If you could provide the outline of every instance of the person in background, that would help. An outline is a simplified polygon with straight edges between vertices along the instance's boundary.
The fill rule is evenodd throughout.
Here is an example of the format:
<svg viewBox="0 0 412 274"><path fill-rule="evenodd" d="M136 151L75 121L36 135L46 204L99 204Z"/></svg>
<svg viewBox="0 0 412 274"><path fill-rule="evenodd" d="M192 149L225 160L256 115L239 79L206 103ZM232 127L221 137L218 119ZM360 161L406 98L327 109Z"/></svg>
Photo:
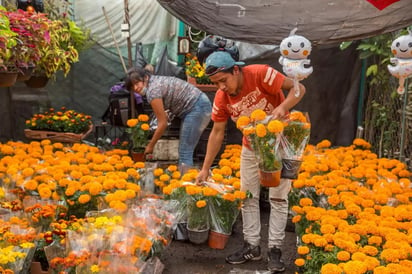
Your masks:
<svg viewBox="0 0 412 274"><path fill-rule="evenodd" d="M179 165L183 172L194 165L193 158L194 150L199 140L201 135L210 122L212 106L210 101L207 95L194 86L183 80L174 77L153 75L147 70L140 68L133 68L128 71L125 83L127 89L146 97L158 121L158 125L150 141L145 150L145 154L152 154L157 141L161 138L168 125L168 116L166 110L172 115L181 119L179 138Z"/></svg>
<svg viewBox="0 0 412 274"><path fill-rule="evenodd" d="M222 144L228 119L232 118L235 122L241 116L249 116L256 109L262 109L269 115L276 119L281 118L300 101L305 93L305 87L299 83L300 95L295 98L294 81L267 65L250 65L241 67L244 63L235 61L227 51L215 51L206 60L206 73L212 82L217 85L218 89L214 100L212 113L213 127L209 137L206 154L203 165L196 179L199 185L208 178L211 166ZM259 200L260 194L260 181L258 169L258 161L253 150L245 137L243 136L240 168L241 190L250 191L253 196L245 201L241 210L242 214L244 243L242 248L225 259L229 264L240 264L252 260L258 260L262 259L260 244L260 234L261 230ZM269 223L268 248L268 270L274 272L281 272L285 270L285 266L281 258L281 247L284 240L288 214L288 196L291 186L291 180L281 179L280 186L269 188L269 198L271 207ZM283 90L288 92L286 99Z"/></svg>

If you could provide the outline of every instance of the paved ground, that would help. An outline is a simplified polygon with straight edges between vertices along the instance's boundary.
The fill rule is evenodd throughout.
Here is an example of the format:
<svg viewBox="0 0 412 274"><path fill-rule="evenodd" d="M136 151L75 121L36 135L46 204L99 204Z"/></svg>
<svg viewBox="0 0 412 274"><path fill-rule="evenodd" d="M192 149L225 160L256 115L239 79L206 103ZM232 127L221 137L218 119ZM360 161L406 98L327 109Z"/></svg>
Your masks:
<svg viewBox="0 0 412 274"><path fill-rule="evenodd" d="M224 250L216 250L209 247L206 243L197 245L186 241L177 241L173 240L169 247L165 251L161 257L161 261L164 265L164 269L163 274L210 274L214 273L247 274L269 274L266 268L266 255L267 249L266 244L261 245L262 251L265 256L261 261L253 261L240 265L230 265L225 262L225 257L231 254L243 245L243 238L242 231L241 216L239 216L234 228L233 233L228 242ZM295 273L294 263L296 252L296 236L294 232L287 232L285 243L282 249L283 253L283 259L286 265L285 274L291 274ZM262 231L262 243L266 243L268 226L268 219L269 209L265 206L261 213Z"/></svg>

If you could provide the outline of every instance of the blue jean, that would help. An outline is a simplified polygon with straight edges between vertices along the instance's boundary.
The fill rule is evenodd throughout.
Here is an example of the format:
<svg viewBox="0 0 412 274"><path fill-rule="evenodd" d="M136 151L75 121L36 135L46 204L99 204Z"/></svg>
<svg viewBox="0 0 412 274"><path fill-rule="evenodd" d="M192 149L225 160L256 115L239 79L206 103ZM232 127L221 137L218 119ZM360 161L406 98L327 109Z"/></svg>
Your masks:
<svg viewBox="0 0 412 274"><path fill-rule="evenodd" d="M204 130L208 125L211 119L211 115L212 107L210 100L206 94L202 93L192 109L183 117L181 117L181 123L179 141L179 165L183 164L192 167L193 165L193 156L195 148Z"/></svg>

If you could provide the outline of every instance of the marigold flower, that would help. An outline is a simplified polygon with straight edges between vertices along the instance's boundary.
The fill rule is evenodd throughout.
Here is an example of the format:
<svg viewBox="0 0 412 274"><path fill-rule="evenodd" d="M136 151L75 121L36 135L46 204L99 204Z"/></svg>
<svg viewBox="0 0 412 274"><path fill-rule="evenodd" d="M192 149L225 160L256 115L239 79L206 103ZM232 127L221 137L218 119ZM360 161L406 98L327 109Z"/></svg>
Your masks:
<svg viewBox="0 0 412 274"><path fill-rule="evenodd" d="M297 258L296 260L295 258L295 265L299 267L303 266L305 263L305 259L301 258Z"/></svg>
<svg viewBox="0 0 412 274"><path fill-rule="evenodd" d="M282 122L278 120L272 120L268 123L267 127L269 131L269 132L274 133L279 133L283 131L284 127Z"/></svg>
<svg viewBox="0 0 412 274"><path fill-rule="evenodd" d="M260 121L265 119L267 115L262 109L257 109L253 111L250 116L251 121Z"/></svg>
<svg viewBox="0 0 412 274"><path fill-rule="evenodd" d="M242 129L249 124L250 124L250 118L247 116L240 116L236 122L236 125L238 129Z"/></svg>
<svg viewBox="0 0 412 274"><path fill-rule="evenodd" d="M204 200L200 200L196 202L196 207L201 208L205 207L207 204L208 203Z"/></svg>

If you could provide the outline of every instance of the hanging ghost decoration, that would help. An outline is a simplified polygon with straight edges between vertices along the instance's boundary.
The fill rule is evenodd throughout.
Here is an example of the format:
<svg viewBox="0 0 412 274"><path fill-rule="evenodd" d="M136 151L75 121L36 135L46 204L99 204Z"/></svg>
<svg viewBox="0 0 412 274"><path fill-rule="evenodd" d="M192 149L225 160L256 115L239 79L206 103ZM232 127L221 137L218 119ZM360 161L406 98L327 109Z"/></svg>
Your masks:
<svg viewBox="0 0 412 274"><path fill-rule="evenodd" d="M308 39L304 37L299 35L295 35L297 28L294 28L291 32L287 38L283 39L280 45L280 51L281 55L278 62L282 65L283 71L288 77L292 78L294 82L295 96L300 97L299 82L308 77L313 71L313 67L307 67L310 63L308 57L311 52L311 43Z"/></svg>
<svg viewBox="0 0 412 274"><path fill-rule="evenodd" d="M409 35L403 35L397 38L393 41L391 46L391 50L395 57L390 59L390 62L394 65L388 65L388 69L391 74L395 77L399 79L399 86L397 90L398 94L402 95L405 91L404 83L406 78L410 77L412 74L412 31L408 29Z"/></svg>

